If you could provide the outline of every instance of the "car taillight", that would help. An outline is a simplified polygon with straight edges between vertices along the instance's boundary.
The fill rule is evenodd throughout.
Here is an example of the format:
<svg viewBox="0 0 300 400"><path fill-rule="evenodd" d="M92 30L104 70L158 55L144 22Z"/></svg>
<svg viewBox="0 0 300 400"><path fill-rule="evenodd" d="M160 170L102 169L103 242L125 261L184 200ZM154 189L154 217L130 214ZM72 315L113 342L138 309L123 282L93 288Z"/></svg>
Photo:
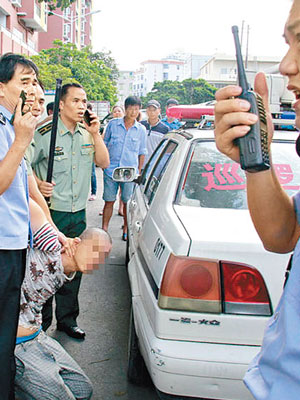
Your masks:
<svg viewBox="0 0 300 400"><path fill-rule="evenodd" d="M272 314L272 311L268 292L263 278L258 270L250 266L236 263L231 263L222 261L221 263L223 284L224 308L225 313L241 314L264 315L268 316Z"/></svg>
<svg viewBox="0 0 300 400"><path fill-rule="evenodd" d="M189 257L179 257L171 255L167 263L160 289L158 305L162 308L203 312L219 313L222 311L221 296L220 272L218 262L211 260L205 260Z"/></svg>
<svg viewBox="0 0 300 400"><path fill-rule="evenodd" d="M159 295L158 304L160 308L178 310L211 313L244 314L253 315L263 315L268 316L272 314L272 310L267 289L263 278L258 270L250 266L237 263L222 261L201 259L190 257L176 256L171 254L167 263L161 284Z"/></svg>

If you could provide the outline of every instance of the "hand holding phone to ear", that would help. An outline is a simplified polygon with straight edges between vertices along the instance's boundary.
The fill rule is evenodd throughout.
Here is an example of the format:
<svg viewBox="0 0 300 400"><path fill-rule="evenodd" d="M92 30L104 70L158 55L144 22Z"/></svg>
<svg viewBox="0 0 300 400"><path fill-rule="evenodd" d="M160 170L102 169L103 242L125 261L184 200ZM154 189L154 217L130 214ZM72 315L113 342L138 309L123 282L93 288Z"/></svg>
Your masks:
<svg viewBox="0 0 300 400"><path fill-rule="evenodd" d="M15 111L13 124L15 132L15 141L16 143L26 147L29 145L33 138L34 132L36 128L37 123L37 119L30 113L32 112L28 112L22 116L22 105L24 106L25 103L21 97L20 97Z"/></svg>

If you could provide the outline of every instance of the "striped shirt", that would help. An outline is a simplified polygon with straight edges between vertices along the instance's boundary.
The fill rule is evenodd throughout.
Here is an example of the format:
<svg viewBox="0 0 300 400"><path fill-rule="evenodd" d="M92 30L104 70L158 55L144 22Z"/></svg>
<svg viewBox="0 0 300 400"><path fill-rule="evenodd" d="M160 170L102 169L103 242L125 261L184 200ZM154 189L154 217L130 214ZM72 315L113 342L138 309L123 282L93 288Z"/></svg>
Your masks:
<svg viewBox="0 0 300 400"><path fill-rule="evenodd" d="M29 248L27 252L26 268L24 280L21 289L19 325L28 328L36 329L40 328L42 321L41 311L44 304L63 284L65 280L64 272L61 257L61 246L59 242L57 233L53 227L47 222L35 232L33 238L33 248Z"/></svg>

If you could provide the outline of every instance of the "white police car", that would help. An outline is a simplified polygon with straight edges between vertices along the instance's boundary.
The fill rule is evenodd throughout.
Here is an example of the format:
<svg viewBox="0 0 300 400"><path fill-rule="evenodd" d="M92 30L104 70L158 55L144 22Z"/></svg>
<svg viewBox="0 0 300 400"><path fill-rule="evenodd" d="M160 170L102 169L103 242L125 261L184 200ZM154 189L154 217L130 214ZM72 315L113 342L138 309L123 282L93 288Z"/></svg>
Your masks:
<svg viewBox="0 0 300 400"><path fill-rule="evenodd" d="M270 253L264 249L251 221L247 207L245 187L245 175L238 165L216 150L213 130L183 129L165 136L143 171L128 207L128 223L127 262L132 295L132 306L128 355L128 381L139 384L145 380L147 370L161 398L193 398L242 400L253 399L243 383L243 378L249 363L259 350L265 326L279 300L283 287L285 271L290 256ZM290 196L300 189L300 161L294 149L296 136L295 132L276 132L272 146L273 162L281 183Z"/></svg>

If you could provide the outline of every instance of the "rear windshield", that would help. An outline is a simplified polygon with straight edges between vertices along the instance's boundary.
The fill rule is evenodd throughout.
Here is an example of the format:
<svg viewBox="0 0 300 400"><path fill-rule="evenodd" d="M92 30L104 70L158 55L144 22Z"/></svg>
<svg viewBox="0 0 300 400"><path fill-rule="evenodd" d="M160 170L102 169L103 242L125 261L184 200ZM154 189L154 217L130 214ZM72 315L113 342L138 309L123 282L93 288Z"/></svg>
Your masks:
<svg viewBox="0 0 300 400"><path fill-rule="evenodd" d="M192 155L186 175L181 188L179 201L179 205L211 208L247 209L247 203L245 173L240 167L238 163L235 163L217 150L214 142L197 142L194 147ZM290 197L300 190L300 160L296 153L294 143L284 142L276 142L272 144L272 157L275 170L281 184Z"/></svg>

